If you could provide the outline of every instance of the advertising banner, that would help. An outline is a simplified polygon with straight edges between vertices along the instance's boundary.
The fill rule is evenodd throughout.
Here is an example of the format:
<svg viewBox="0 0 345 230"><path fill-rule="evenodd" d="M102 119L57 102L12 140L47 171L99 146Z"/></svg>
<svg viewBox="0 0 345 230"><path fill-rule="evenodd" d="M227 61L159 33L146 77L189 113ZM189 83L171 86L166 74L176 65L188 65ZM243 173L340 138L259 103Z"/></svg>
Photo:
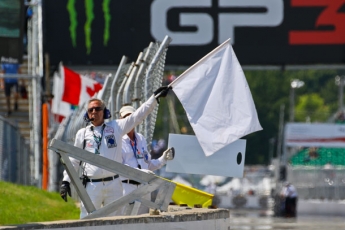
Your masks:
<svg viewBox="0 0 345 230"><path fill-rule="evenodd" d="M288 123L285 128L285 145L292 147L336 147L345 148L345 125L335 124L328 124L324 123L322 124L294 123Z"/></svg>
<svg viewBox="0 0 345 230"><path fill-rule="evenodd" d="M190 66L202 57L206 53L229 38L241 65L276 65L337 64L345 63L345 0L322 0L316 1L304 0L158 0L69 0L49 1L44 0L44 29L45 51L49 53L53 64L63 61L67 65L117 65L120 61L123 54L133 60L137 59L137 54L151 42L156 40L161 41L168 34L172 39L166 61L166 65L183 65Z"/></svg>

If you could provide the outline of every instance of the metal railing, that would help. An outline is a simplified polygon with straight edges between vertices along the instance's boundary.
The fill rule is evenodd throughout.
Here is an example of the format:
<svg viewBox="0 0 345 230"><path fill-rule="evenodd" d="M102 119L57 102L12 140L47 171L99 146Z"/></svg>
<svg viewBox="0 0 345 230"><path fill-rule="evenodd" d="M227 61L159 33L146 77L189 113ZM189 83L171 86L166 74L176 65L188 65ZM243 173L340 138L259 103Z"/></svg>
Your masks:
<svg viewBox="0 0 345 230"><path fill-rule="evenodd" d="M301 199L317 199L321 200L325 199L332 200L345 200L345 167L336 167L332 168L322 167L315 167L307 166L295 167L289 166L287 173L288 177L288 181L292 183L296 188Z"/></svg>
<svg viewBox="0 0 345 230"><path fill-rule="evenodd" d="M21 135L19 130L17 126L8 122L7 120L0 116L0 180L24 185L31 185L32 177L31 166L33 158L30 150L30 146L26 143L25 138Z"/></svg>

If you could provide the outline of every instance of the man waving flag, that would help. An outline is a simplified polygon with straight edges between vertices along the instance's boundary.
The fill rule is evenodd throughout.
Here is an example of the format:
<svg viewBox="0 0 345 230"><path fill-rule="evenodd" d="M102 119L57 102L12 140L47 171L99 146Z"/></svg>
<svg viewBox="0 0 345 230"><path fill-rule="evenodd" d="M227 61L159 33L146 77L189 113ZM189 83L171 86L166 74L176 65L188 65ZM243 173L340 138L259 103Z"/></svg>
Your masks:
<svg viewBox="0 0 345 230"><path fill-rule="evenodd" d="M262 129L258 119L256 110L249 87L244 74L230 43L230 38L184 72L173 82L170 85L182 104L187 114L189 121L202 148L206 156L209 156L231 143L248 134Z"/></svg>

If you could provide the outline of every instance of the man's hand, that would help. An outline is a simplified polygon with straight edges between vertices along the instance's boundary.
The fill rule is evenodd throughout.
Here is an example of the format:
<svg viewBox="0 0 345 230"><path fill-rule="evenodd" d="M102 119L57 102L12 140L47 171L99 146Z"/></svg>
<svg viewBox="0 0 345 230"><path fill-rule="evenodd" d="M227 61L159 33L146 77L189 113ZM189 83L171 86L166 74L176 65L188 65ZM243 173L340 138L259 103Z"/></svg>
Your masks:
<svg viewBox="0 0 345 230"><path fill-rule="evenodd" d="M170 148L164 151L162 155L159 159L161 161L166 162L168 160L173 160L175 155L175 151L173 147Z"/></svg>
<svg viewBox="0 0 345 230"><path fill-rule="evenodd" d="M67 202L67 193L71 198L71 194L70 183L66 181L62 181L62 184L60 188L60 197L61 195L62 199L66 200L64 201Z"/></svg>
<svg viewBox="0 0 345 230"><path fill-rule="evenodd" d="M175 152L174 147L172 147L163 152L163 155L166 160L173 160L175 155Z"/></svg>
<svg viewBox="0 0 345 230"><path fill-rule="evenodd" d="M159 87L156 91L155 89L154 94L158 103L159 103L159 98L162 97L166 97L169 91L172 87L164 86Z"/></svg>

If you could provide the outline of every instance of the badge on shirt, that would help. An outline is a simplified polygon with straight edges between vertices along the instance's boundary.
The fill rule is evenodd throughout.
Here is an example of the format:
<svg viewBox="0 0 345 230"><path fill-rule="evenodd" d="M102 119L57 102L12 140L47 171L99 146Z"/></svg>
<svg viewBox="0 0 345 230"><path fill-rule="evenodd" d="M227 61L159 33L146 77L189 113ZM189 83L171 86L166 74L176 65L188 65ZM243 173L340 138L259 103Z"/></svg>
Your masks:
<svg viewBox="0 0 345 230"><path fill-rule="evenodd" d="M111 127L107 126L106 128L105 126L104 132L107 133L114 133L114 129Z"/></svg>
<svg viewBox="0 0 345 230"><path fill-rule="evenodd" d="M148 156L149 153L145 150L143 150L144 158L145 163L149 164L149 154Z"/></svg>
<svg viewBox="0 0 345 230"><path fill-rule="evenodd" d="M114 135L107 135L109 136L105 136L107 143L108 148L112 148L117 147L117 145Z"/></svg>
<svg viewBox="0 0 345 230"><path fill-rule="evenodd" d="M95 151L96 148L97 150L97 145L94 140L85 139L84 142L85 140L85 144L84 149L87 151L94 153Z"/></svg>
<svg viewBox="0 0 345 230"><path fill-rule="evenodd" d="M143 159L143 156L139 150L137 152L136 158L137 156L137 159Z"/></svg>

